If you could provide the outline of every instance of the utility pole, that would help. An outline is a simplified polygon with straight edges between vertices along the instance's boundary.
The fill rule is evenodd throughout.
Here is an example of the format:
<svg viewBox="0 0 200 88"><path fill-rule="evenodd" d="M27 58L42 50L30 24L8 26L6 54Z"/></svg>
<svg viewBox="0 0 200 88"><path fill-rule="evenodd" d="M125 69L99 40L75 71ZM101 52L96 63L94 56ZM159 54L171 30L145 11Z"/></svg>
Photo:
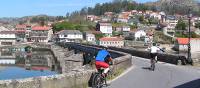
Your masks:
<svg viewBox="0 0 200 88"><path fill-rule="evenodd" d="M191 28L190 30L191 24L191 20L192 16L191 11L191 7L189 7L189 14L188 15L189 25L188 29L189 27L189 32L188 36L189 34L188 39L188 59L189 63L193 64L191 63L193 63L191 56L191 47L190 43L191 37Z"/></svg>

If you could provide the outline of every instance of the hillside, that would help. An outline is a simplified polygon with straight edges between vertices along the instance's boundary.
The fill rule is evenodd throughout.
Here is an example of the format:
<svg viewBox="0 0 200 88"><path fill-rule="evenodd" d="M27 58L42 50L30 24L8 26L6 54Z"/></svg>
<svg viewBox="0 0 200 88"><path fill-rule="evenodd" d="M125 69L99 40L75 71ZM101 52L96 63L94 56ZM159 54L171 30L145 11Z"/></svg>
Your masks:
<svg viewBox="0 0 200 88"><path fill-rule="evenodd" d="M188 14L189 7L191 7L192 11L193 14L196 15L200 15L200 10L199 12L200 7L200 3L196 0L159 0L159 1L151 3L145 3L145 5L152 6L156 6L157 8L157 10L162 11L164 11L168 14L173 14L175 13L185 15L183 14Z"/></svg>
<svg viewBox="0 0 200 88"><path fill-rule="evenodd" d="M29 16L19 17L21 18L17 17L19 18L15 17L11 17L7 18L6 17L2 18L0 18L0 22L3 23L15 24L20 23L25 23L29 21L31 23L38 23L42 21L47 21L52 22L65 19L65 17L61 16L55 16L41 15L37 15L33 16Z"/></svg>

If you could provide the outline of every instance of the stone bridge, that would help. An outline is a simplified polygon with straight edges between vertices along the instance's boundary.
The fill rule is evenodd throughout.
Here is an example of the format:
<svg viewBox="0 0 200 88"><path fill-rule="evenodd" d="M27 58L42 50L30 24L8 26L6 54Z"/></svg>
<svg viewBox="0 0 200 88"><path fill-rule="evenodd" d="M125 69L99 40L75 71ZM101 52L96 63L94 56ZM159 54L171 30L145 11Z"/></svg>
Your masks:
<svg viewBox="0 0 200 88"><path fill-rule="evenodd" d="M171 65L174 64L178 64L179 59L182 65L187 64L187 60L181 56L167 55L158 55L163 58L156 65L156 70L152 71L148 70L149 65L149 60L144 58L149 58L147 52L136 51L132 50L110 47L109 51L114 59L114 74L118 74L121 70L125 71L123 74L111 81L111 85L107 88L200 88L200 70L197 68L183 66ZM85 58L86 62L84 63L87 64L94 59L93 56L95 56L100 48L103 46L90 45L86 45L75 43L59 43L58 45L62 47L54 46L50 47L54 55L54 56L61 65L65 65L66 68L70 68L70 72L64 68L61 68L66 71L62 74L53 76L49 76L34 78L23 80L13 80L5 82L6 81L0 82L0 88L88 88L88 83L92 73L94 72L94 68L86 68L81 66L83 62L81 58L84 52L85 56L90 58ZM77 55L71 56L66 53L66 50ZM73 69L73 64L77 64L79 67L79 69ZM173 64L167 64L171 62Z"/></svg>
<svg viewBox="0 0 200 88"><path fill-rule="evenodd" d="M11 80L5 80L0 81L0 88L87 88L89 85L91 81L90 80L91 75L95 72L95 67L93 61L93 56L95 56L99 48L100 47L96 47L77 44L66 44L66 43L59 46L53 44L49 46L50 45L32 45L31 47L37 48L41 48L41 50L45 49L49 49L53 52L53 56L60 65L61 66L57 66L56 65L57 69L62 69L62 74L59 74L50 76L46 76L27 78L23 79ZM118 73L124 71L127 69L132 66L132 55L121 52L110 50L111 53L114 59L114 63L113 74L116 76L120 74ZM84 67L82 66L84 62L85 61L86 66ZM84 54L87 58L84 59Z"/></svg>

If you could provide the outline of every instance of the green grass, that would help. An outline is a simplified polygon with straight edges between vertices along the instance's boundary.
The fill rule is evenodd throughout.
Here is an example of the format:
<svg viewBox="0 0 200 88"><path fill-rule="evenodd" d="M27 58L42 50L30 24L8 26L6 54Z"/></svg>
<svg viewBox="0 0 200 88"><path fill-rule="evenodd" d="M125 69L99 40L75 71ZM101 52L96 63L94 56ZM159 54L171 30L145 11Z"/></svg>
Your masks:
<svg viewBox="0 0 200 88"><path fill-rule="evenodd" d="M117 69L116 72L115 72L110 75L108 75L107 79L110 80L112 80L122 74L125 70L125 69L120 68L122 69Z"/></svg>

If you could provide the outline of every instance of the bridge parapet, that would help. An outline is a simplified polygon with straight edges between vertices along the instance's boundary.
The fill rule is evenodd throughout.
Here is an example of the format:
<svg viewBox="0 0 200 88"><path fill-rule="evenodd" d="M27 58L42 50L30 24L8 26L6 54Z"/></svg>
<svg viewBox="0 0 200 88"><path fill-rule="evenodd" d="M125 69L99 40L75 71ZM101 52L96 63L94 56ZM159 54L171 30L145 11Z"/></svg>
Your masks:
<svg viewBox="0 0 200 88"><path fill-rule="evenodd" d="M158 60L164 62L173 64L177 64L176 65L180 63L177 62L182 62L179 64L185 65L186 63L187 65L187 60L185 56L178 55L168 54L159 53L158 56ZM150 59L150 53L146 51L137 50L133 49L126 49L122 48L110 47L110 49L123 52L131 54L133 56L135 56L145 58Z"/></svg>

